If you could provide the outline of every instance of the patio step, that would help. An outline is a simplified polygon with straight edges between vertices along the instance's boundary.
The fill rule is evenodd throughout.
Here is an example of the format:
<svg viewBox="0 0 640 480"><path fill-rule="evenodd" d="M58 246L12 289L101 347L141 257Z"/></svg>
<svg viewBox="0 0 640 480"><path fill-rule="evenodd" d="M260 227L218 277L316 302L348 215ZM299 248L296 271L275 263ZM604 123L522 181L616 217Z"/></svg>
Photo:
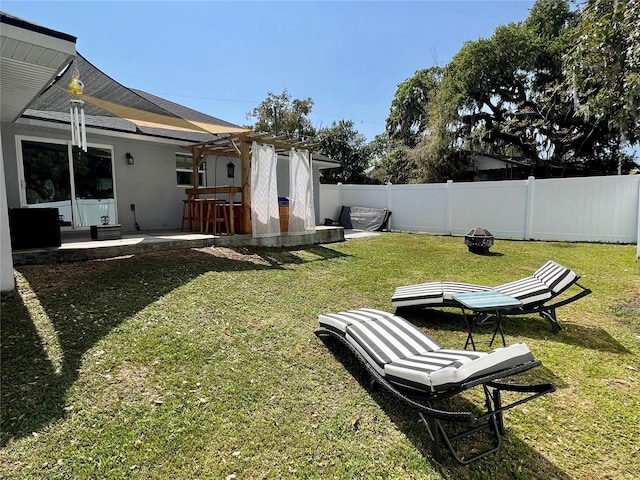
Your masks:
<svg viewBox="0 0 640 480"><path fill-rule="evenodd" d="M173 231L157 232L138 232L134 234L123 234L123 238L114 240L91 241L87 232L83 235L64 235L61 247L54 247L35 249L13 250L13 266L78 262L140 254L157 251L190 248L200 248L213 246L224 247L241 247L245 246L266 247L291 247L344 241L344 229L340 227L330 227L318 226L315 234L301 235L286 234L278 236L257 238L250 235L226 235L218 236L203 234L190 234Z"/></svg>

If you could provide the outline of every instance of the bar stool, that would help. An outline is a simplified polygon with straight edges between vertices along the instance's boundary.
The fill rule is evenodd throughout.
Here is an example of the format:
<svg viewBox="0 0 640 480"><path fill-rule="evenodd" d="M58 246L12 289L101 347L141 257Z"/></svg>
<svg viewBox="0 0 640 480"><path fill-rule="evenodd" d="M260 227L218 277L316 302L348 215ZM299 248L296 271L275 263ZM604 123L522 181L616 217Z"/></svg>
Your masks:
<svg viewBox="0 0 640 480"><path fill-rule="evenodd" d="M229 233L229 222L226 204L224 200L214 199L212 200L207 200L206 214L204 218L205 225L204 230L207 234L209 231L209 226L213 224L213 229L212 233L215 235L218 230L218 224L224 227L226 233Z"/></svg>
<svg viewBox="0 0 640 480"><path fill-rule="evenodd" d="M198 198L194 199L193 220L195 224L194 228L195 230L197 225L197 231L203 232L205 231L204 226L204 221L209 200L210 199L203 199Z"/></svg>
<svg viewBox="0 0 640 480"><path fill-rule="evenodd" d="M199 222L200 231L202 228L202 223L204 208L204 204L205 200L199 199L189 199L187 200L183 200L183 204L181 224L181 231L184 231L185 220L188 224L188 231L194 231Z"/></svg>
<svg viewBox="0 0 640 480"><path fill-rule="evenodd" d="M195 204L195 202L192 198L187 200L183 200L182 216L181 223L181 231L184 231L185 220L188 224L188 230L191 231L193 230L193 219Z"/></svg>

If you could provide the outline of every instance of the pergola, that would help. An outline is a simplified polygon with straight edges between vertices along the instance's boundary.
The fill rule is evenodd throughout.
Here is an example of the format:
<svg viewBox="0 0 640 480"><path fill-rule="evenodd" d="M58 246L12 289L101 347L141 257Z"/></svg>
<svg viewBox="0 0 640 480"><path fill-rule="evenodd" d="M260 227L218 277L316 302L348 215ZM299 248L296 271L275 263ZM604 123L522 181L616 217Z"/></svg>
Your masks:
<svg viewBox="0 0 640 480"><path fill-rule="evenodd" d="M210 155L239 158L241 169L241 194L242 224L240 231L244 233L251 233L252 229L250 216L251 200L251 146L254 141L263 144L268 144L274 146L278 155L288 155L292 149L305 150L312 154L317 150L318 144L299 139L292 138L285 135L276 136L268 133L259 133L251 131L235 132L210 141L190 145L181 147L192 153L194 187L191 191L196 191L200 188L198 171L200 166Z"/></svg>

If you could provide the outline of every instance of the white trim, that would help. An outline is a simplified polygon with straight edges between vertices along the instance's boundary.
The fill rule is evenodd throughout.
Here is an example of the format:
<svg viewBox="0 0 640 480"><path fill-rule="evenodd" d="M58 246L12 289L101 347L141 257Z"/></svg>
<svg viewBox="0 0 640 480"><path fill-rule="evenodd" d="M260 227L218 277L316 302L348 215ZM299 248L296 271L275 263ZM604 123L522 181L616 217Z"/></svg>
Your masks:
<svg viewBox="0 0 640 480"><path fill-rule="evenodd" d="M11 291L15 289L15 279L13 273L13 264L11 240L9 225L7 196L6 187L6 181L4 171L4 163L3 144L0 136L0 184L3 188L0 188L0 277L0 291Z"/></svg>
<svg viewBox="0 0 640 480"><path fill-rule="evenodd" d="M113 130L96 128L92 127L86 127L87 134L99 135L116 138L166 144L184 146L192 145L199 142L195 141L189 141L150 136L143 134L125 132L121 132ZM50 122L45 120L28 119L20 117L15 124L69 131L71 126L67 123Z"/></svg>
<svg viewBox="0 0 640 480"><path fill-rule="evenodd" d="M2 25L2 37L11 38L17 41L27 43L44 48L52 50L71 56L76 55L76 46L75 41L59 38L49 33L35 31L29 28L29 22L25 22L26 26L21 26L4 23Z"/></svg>
<svg viewBox="0 0 640 480"><path fill-rule="evenodd" d="M204 182L199 184L202 186L206 186L208 181L207 176L207 162L205 157L205 161L201 162L201 166L198 170L199 174L204 174L203 177ZM177 160L177 156L182 156L191 160L189 161L193 161L193 154L186 152L179 151L181 152L175 152L174 160ZM175 170L177 172L193 173L193 169L183 168L179 168L178 169L176 165ZM192 188L195 186L192 184L178 184L176 181L176 188Z"/></svg>

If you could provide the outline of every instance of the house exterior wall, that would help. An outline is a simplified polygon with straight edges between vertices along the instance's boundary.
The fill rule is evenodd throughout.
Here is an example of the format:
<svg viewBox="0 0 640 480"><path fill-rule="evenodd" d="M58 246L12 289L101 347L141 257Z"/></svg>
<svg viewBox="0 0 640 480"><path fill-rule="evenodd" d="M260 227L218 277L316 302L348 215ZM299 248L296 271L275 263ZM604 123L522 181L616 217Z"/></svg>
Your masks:
<svg viewBox="0 0 640 480"><path fill-rule="evenodd" d="M182 201L186 198L184 188L176 186L176 172L175 153L185 152L178 143L169 143L143 139L139 136L120 137L100 134L98 130L88 130L88 144L92 144L111 147L113 152L114 185L117 215L117 222L121 224L123 232L135 232L136 219L142 230L180 229ZM54 140L71 141L68 129L47 128L21 124L9 124L2 127L2 139L7 189L7 201L9 209L20 207L20 185L16 144L16 136L35 138L41 141ZM221 157L208 157L207 162L207 183L212 186L215 178L219 185L240 184L238 171L240 163L236 161L236 178L228 180L226 166L230 159ZM134 164L128 166L125 155L128 151L134 158ZM135 217L130 205L135 204ZM239 194L235 200L240 201Z"/></svg>
<svg viewBox="0 0 640 480"><path fill-rule="evenodd" d="M503 169L508 167L509 163L497 159L479 155L474 157L475 167L476 170L486 170Z"/></svg>
<svg viewBox="0 0 640 480"><path fill-rule="evenodd" d="M111 219L112 223L121 223L123 232L135 232L136 220L142 230L168 230L180 228L183 201L185 197L185 187L176 186L176 174L175 153L186 151L176 142L145 140L144 137L128 135L116 136L101 134L99 130L89 129L87 136L89 145L110 146L113 152L114 187L116 203L117 219ZM7 203L9 208L20 208L20 185L16 137L27 137L45 141L57 140L70 141L69 127L47 128L39 125L21 124L8 124L1 127L7 189ZM206 161L206 185L241 185L240 159L215 156L209 156ZM277 164L278 196L289 197L289 160L280 160ZM318 185L319 169L313 168L316 218L319 210ZM231 160L235 165L235 178L228 178L226 165ZM128 165L125 156L129 152L134 158L134 165ZM238 193L234 198L235 202L241 202L241 197ZM130 205L135 204L135 216Z"/></svg>

